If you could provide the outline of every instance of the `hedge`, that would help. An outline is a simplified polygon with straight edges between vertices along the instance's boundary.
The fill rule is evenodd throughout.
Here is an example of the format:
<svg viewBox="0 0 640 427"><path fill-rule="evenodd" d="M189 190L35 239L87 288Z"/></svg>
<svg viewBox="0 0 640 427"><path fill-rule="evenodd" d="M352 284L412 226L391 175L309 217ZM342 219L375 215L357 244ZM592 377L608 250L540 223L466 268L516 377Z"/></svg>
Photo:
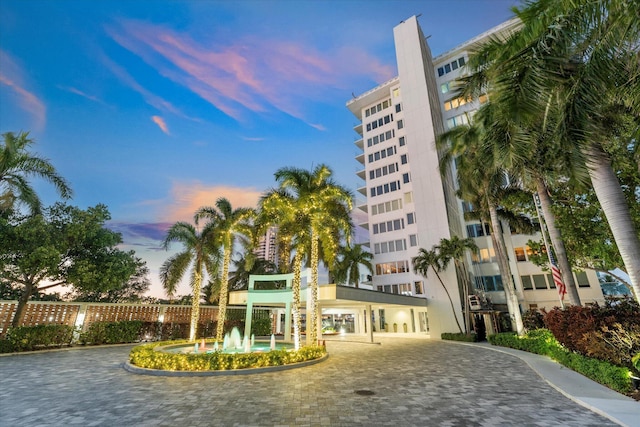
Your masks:
<svg viewBox="0 0 640 427"><path fill-rule="evenodd" d="M441 333L441 339L446 340L458 341L467 342L478 342L479 338L477 334L473 333L469 334L461 333Z"/></svg>
<svg viewBox="0 0 640 427"><path fill-rule="evenodd" d="M7 332L5 339L0 340L0 352L6 353L11 352L28 351L43 348L69 346L73 338L74 327L65 325L37 325L35 326L23 326L10 328Z"/></svg>
<svg viewBox="0 0 640 427"><path fill-rule="evenodd" d="M502 333L489 336L488 340L491 344L548 356L563 365L595 381L621 393L629 393L632 388L630 376L631 372L625 367L617 366L605 361L590 358L568 350L557 341L551 332L545 329L539 329L530 332L520 337L513 333Z"/></svg>
<svg viewBox="0 0 640 427"><path fill-rule="evenodd" d="M130 363L141 368L175 371L203 371L230 370L284 365L318 359L326 354L326 349L322 346L306 346L296 351L278 350L262 353L240 353L228 354L220 352L216 352L201 354L191 354L169 353L155 350L157 347L174 344L189 343L185 340L180 340L138 345L130 351Z"/></svg>

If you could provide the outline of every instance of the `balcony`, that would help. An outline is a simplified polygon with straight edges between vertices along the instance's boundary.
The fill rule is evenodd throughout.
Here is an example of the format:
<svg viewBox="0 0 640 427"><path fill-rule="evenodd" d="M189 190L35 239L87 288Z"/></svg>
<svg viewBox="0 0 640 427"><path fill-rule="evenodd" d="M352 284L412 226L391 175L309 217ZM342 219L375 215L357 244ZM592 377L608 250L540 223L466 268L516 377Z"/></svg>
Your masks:
<svg viewBox="0 0 640 427"><path fill-rule="evenodd" d="M354 143L359 149L364 150L364 145L363 138L357 139Z"/></svg>
<svg viewBox="0 0 640 427"><path fill-rule="evenodd" d="M354 159L363 165L365 164L365 157L364 153L359 153Z"/></svg>
<svg viewBox="0 0 640 427"><path fill-rule="evenodd" d="M356 172L356 175L363 180L366 180L366 171L367 170L363 169Z"/></svg>
<svg viewBox="0 0 640 427"><path fill-rule="evenodd" d="M362 201L356 200L356 207L362 211L366 213L368 213L368 206L366 202L367 201Z"/></svg>
<svg viewBox="0 0 640 427"><path fill-rule="evenodd" d="M357 189L358 192L366 197L367 195L367 190L366 186L362 186Z"/></svg>
<svg viewBox="0 0 640 427"><path fill-rule="evenodd" d="M358 134L362 136L363 134L363 126L362 121L354 126L354 131L358 133Z"/></svg>

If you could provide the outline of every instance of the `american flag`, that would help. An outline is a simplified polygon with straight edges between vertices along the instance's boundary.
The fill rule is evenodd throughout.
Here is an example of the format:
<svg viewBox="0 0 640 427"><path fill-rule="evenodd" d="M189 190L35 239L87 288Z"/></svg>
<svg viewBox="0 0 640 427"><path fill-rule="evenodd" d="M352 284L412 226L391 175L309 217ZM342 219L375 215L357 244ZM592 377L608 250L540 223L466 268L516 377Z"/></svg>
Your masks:
<svg viewBox="0 0 640 427"><path fill-rule="evenodd" d="M559 296L561 301L563 301L565 296L567 292L566 286L562 279L562 275L557 265L552 253L550 253L549 256L550 263L553 280L558 290Z"/></svg>

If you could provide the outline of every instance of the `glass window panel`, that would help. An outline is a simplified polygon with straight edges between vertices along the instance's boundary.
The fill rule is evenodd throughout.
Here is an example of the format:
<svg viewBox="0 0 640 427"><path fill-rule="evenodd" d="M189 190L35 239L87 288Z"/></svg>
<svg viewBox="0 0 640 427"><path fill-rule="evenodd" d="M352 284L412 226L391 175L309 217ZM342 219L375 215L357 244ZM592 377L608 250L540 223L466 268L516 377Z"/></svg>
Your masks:
<svg viewBox="0 0 640 427"><path fill-rule="evenodd" d="M533 284L529 275L525 275L527 276L521 276L521 280L523 285L523 289L528 290L534 289L533 288Z"/></svg>

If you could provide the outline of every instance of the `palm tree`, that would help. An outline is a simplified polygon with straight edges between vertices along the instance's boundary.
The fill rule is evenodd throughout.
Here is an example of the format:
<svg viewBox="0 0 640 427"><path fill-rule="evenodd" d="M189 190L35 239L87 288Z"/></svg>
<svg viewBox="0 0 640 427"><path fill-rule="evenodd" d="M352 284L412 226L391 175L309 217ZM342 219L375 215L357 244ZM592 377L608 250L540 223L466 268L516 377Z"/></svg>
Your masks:
<svg viewBox="0 0 640 427"><path fill-rule="evenodd" d="M265 231L269 226L278 225L279 254L280 258L279 266L282 271L288 271L289 262L292 251L294 254L292 269L293 274L292 289L292 311L294 335L294 348L299 350L301 339L301 316L300 309L301 273L308 240L309 218L304 211L304 207L298 198L281 189L273 189L264 194L259 203L259 214L256 223L259 231Z"/></svg>
<svg viewBox="0 0 640 427"><path fill-rule="evenodd" d="M439 274L443 269L440 263L440 258L436 249L428 251L420 247L419 251L419 255L412 259L413 268L416 272L427 278L429 269L430 268L434 271L449 300L455 320L460 332L463 333L463 331L457 316L455 306L448 290L441 278Z"/></svg>
<svg viewBox="0 0 640 427"><path fill-rule="evenodd" d="M206 224L200 232L191 224L184 222L178 222L169 229L163 244L165 250L169 248L171 242L178 242L184 246L184 250L167 259L160 268L160 280L167 294L172 298L178 285L191 265L190 282L193 291L189 340L192 341L196 339L203 275L208 272L209 277L215 276L217 271L218 255L218 249L212 243L213 224Z"/></svg>
<svg viewBox="0 0 640 427"><path fill-rule="evenodd" d="M216 341L222 341L224 332L224 324L226 317L226 312L228 297L229 266L231 260L231 256L236 235L250 235L251 231L251 221L255 215L254 209L248 208L241 208L233 209L230 202L225 198L219 198L216 202L214 207L202 207L196 213L195 218L197 223L204 218L208 219L208 223L212 226L214 231L210 236L214 246L221 248L223 252L222 268L220 284L219 305L218 320L216 332Z"/></svg>
<svg viewBox="0 0 640 427"><path fill-rule="evenodd" d="M362 244L355 244L352 246L348 245L340 248L338 252L340 259L336 262L334 272L336 277L335 280L340 282L353 283L357 289L359 287L360 271L360 264L367 268L371 272L373 272L373 266L371 262L374 256L369 252L364 250Z"/></svg>
<svg viewBox="0 0 640 427"><path fill-rule="evenodd" d="M40 213L42 206L41 201L28 180L31 177L41 178L53 184L60 196L65 199L71 198L72 192L66 180L59 175L48 160L30 152L29 147L34 143L33 139L28 138L28 132L20 132L17 136L11 132L3 133L3 141L0 145L0 212L11 210L16 201L24 203L32 213Z"/></svg>
<svg viewBox="0 0 640 427"><path fill-rule="evenodd" d="M302 215L309 220L309 231L310 247L309 260L311 268L311 282L309 286L311 291L310 310L308 314L308 342L315 343L317 339L317 327L318 315L317 311L318 289L318 267L320 242L322 242L324 261L330 264L334 257L339 242L336 238L338 230L345 235L350 235L352 227L350 216L352 196L350 191L334 182L331 178L332 172L328 166L322 164L310 171L297 168L281 168L275 172L275 177L281 189L289 194L297 200L297 204L302 210Z"/></svg>
<svg viewBox="0 0 640 427"><path fill-rule="evenodd" d="M470 278L465 265L464 258L468 250L475 253L479 250L477 246L472 238L466 238L462 239L455 235L448 239L441 239L439 245L434 248L438 251L440 264L443 270L447 268L450 261L453 260L456 270L457 276L461 278L463 304L465 316L465 323L467 334L470 330L469 296L471 285Z"/></svg>
<svg viewBox="0 0 640 427"><path fill-rule="evenodd" d="M441 152L441 159L440 163L441 173L445 173L452 163L452 159L456 158L456 170L459 187L459 195L462 199L472 203L479 211L488 215L491 226L491 237L503 283L509 314L518 333L522 333L524 329L512 275L508 260L498 212L498 204L507 180L506 171L500 166L499 155L495 151L489 136L485 133L480 121L474 121L472 125L459 126L441 135L437 141L438 148ZM476 115L483 116L480 110Z"/></svg>
<svg viewBox="0 0 640 427"><path fill-rule="evenodd" d="M608 113L612 108L623 110L636 117L640 116L640 68L637 63L637 43L640 38L640 3L623 0L594 0L562 1L540 0L515 10L523 25L481 74L489 76L489 85L495 85L498 76L518 76L518 84L510 87L512 116L520 120L534 122L548 113L551 98L555 114L554 137L549 140L550 145L560 146L574 157L575 165L585 168L616 241L636 295L640 294L640 237L634 224L620 184L612 167L607 148L613 139L615 128L608 119Z"/></svg>

